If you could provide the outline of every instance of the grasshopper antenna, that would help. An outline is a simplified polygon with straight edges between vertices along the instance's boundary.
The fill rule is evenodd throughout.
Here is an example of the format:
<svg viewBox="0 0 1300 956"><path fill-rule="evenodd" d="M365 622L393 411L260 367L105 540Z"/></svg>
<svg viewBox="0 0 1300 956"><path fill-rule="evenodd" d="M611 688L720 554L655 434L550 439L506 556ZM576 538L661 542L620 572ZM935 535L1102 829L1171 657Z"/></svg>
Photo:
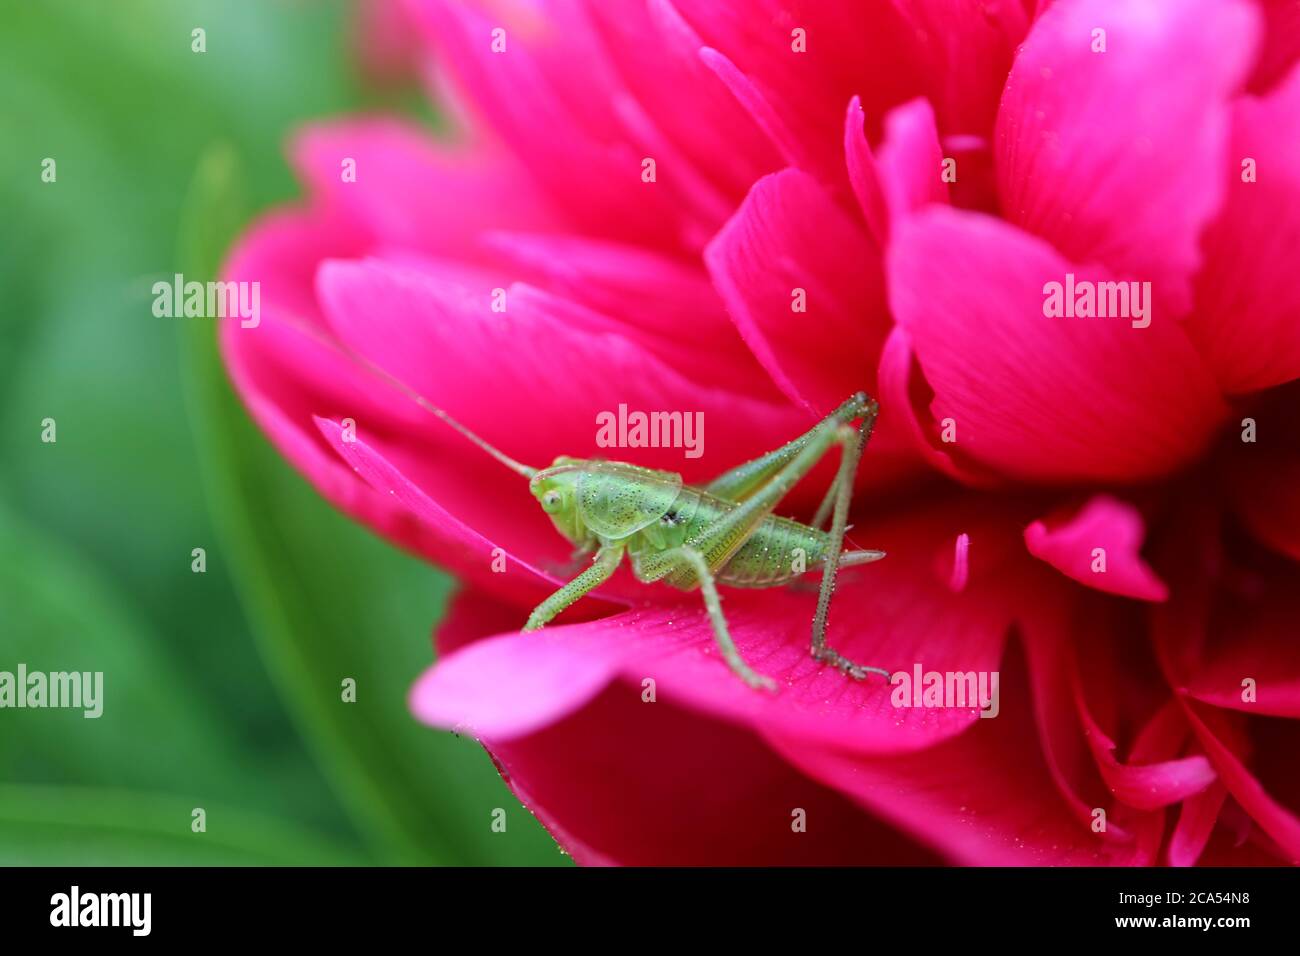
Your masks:
<svg viewBox="0 0 1300 956"><path fill-rule="evenodd" d="M527 478L532 478L540 470L523 464L496 448L384 369L340 342L332 338L299 316L280 315L277 320L314 340L390 386L420 407L441 420L507 468Z"/></svg>

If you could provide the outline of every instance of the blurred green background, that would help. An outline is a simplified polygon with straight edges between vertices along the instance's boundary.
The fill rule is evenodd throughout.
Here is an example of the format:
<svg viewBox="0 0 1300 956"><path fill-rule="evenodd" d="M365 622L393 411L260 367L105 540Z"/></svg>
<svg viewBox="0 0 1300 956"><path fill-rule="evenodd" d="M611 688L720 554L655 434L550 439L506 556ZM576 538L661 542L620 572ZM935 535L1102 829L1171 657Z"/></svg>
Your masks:
<svg viewBox="0 0 1300 956"><path fill-rule="evenodd" d="M300 195L282 156L286 131L312 118L373 109L429 111L413 91L377 93L360 78L350 55L351 6L323 0L0 0L0 529L0 669L104 671L105 712L97 721L68 710L0 710L0 864L266 863L555 864L567 859L506 789L477 744L415 724L404 706L409 685L431 659L430 633L451 587L446 576L394 550L334 512L275 455L232 396L215 354L213 319L156 319L150 286L177 271L203 279L251 213ZM191 572L192 548L206 548L207 573ZM206 29L207 53L190 52L194 27ZM340 699L345 676L358 681L357 703ZM57 183L40 181L45 157L57 161ZM191 811L205 809L207 832L191 832ZM57 421L57 442L40 441L45 418ZM492 813L506 809L506 832L492 832Z"/></svg>

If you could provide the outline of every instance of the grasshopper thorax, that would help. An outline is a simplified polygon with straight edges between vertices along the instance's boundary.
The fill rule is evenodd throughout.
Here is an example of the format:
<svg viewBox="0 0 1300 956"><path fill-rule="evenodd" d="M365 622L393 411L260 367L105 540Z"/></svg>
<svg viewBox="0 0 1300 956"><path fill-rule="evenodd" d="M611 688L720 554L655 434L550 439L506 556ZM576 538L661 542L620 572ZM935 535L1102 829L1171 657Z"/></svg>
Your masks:
<svg viewBox="0 0 1300 956"><path fill-rule="evenodd" d="M682 477L675 473L655 470L620 462L576 459L562 456L556 459L552 466L537 473L530 481L530 490L561 533L572 542L581 545L595 539L610 541L625 539L663 517L671 508L682 489Z"/></svg>

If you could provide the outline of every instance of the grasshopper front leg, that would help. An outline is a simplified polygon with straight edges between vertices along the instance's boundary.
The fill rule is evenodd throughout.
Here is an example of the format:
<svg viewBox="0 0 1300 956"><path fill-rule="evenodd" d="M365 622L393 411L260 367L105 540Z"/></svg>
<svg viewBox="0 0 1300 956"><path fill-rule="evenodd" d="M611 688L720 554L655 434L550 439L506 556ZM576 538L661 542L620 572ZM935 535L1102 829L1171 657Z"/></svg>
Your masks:
<svg viewBox="0 0 1300 956"><path fill-rule="evenodd" d="M552 620L564 610L610 578L622 559L625 547L621 544L612 544L603 547L598 551L592 565L537 606L530 615L522 631L531 631L539 629Z"/></svg>

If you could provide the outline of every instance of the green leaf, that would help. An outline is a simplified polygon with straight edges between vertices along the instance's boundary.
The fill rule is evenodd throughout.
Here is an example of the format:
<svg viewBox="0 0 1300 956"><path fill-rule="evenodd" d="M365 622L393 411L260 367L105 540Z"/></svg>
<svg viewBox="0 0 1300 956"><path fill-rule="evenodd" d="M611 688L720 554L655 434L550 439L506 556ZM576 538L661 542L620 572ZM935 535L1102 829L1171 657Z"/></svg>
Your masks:
<svg viewBox="0 0 1300 956"><path fill-rule="evenodd" d="M0 765L5 777L166 789L171 781L184 778L189 789L228 799L238 795L240 775L256 771L254 765L242 765L215 715L189 692L183 675L154 653L147 627L122 608L95 572L73 555L25 526L0 506L0 631L4 649L0 669L13 674L21 663L29 673L56 671L102 673L101 716L88 719L80 709L6 709L0 712Z"/></svg>
<svg viewBox="0 0 1300 956"><path fill-rule="evenodd" d="M316 866L355 865L364 862L353 853L282 820L271 820L222 806L151 793L91 789L0 785L0 866L49 866L308 865ZM203 808L205 832L192 830L194 809Z"/></svg>
<svg viewBox="0 0 1300 956"><path fill-rule="evenodd" d="M207 574L190 573L191 548L216 548L183 402L173 320L152 315L150 284L173 273L177 214L200 151L218 132L240 144L255 166L250 181L260 202L286 198L295 188L282 156L284 132L303 119L348 109L356 99L333 42L346 11L341 4L215 4L202 0L125 0L121 3L6 2L0 20L0 88L17 91L0 110L0 285L6 298L0 317L0 500L23 519L15 561L24 581L0 592L0 669L12 665L11 648L63 648L73 663L91 657L106 659L111 725L132 708L131 724L113 732L113 746L102 747L109 723L92 733L93 720L57 727L68 715L45 714L34 726L0 711L0 779L200 789L341 834L352 832L349 820L297 735L254 644L225 566L211 553ZM209 53L191 53L190 30L198 23L209 29ZM57 419L58 443L41 442L42 419ZM57 159L57 182L40 177L45 157ZM96 625L104 609L113 626Z"/></svg>
<svg viewBox="0 0 1300 956"><path fill-rule="evenodd" d="M217 353L213 327L194 323L182 336L192 427L200 449L207 493L221 537L223 559L235 572L237 585L270 671L330 779L368 838L396 862L489 863L565 862L548 835L506 790L478 745L417 725L405 706L410 685L431 662L429 630L441 613L450 579L372 537L330 508L266 445L231 392ZM238 206L237 171L228 151L218 148L203 160L188 203L182 242L186 278L212 276ZM492 811L500 806L509 810L507 833L491 832ZM340 686L348 677L356 682L357 701L345 703Z"/></svg>
<svg viewBox="0 0 1300 956"><path fill-rule="evenodd" d="M318 792L304 791L277 754L241 746L219 711L195 690L187 673L157 652L163 643L120 602L95 569L65 547L36 532L0 506L0 670L16 675L21 664L28 673L74 672L91 675L97 706L0 709L0 777L12 784L73 785L191 793L199 804L257 805L265 811L288 815L300 825L322 823L338 830L336 811ZM242 697L245 687L232 687L232 700Z"/></svg>

